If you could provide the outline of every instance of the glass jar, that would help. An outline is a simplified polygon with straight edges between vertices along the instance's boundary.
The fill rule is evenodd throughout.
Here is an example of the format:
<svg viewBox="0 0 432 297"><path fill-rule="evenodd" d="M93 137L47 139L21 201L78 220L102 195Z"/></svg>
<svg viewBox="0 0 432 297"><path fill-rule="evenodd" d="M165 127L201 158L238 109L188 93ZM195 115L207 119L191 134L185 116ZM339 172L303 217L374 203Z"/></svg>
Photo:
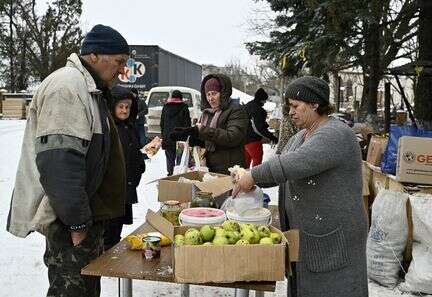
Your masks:
<svg viewBox="0 0 432 297"><path fill-rule="evenodd" d="M179 224L179 216L182 209L180 202L175 200L170 200L163 203L160 211L161 211L162 216L173 224L173 225L178 226Z"/></svg>
<svg viewBox="0 0 432 297"><path fill-rule="evenodd" d="M199 191L197 192L196 192L192 199L192 201L190 205L191 209L193 207L201 207L218 208L215 200L212 195L212 193L208 192Z"/></svg>

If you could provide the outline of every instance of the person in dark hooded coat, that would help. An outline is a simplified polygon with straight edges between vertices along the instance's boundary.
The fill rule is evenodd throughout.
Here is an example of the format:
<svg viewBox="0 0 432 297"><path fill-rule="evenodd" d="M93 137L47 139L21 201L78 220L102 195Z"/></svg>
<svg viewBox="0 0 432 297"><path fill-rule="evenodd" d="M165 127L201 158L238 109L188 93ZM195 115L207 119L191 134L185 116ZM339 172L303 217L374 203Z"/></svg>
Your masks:
<svg viewBox="0 0 432 297"><path fill-rule="evenodd" d="M137 96L128 89L120 86L115 86L112 90L112 113L119 135L122 146L126 168L127 188L127 197L125 203L125 209L124 216L118 218L112 219L108 221L104 236L104 246L106 251L120 241L123 224L133 224L132 205L138 202L136 189L141 179L142 174L145 170L145 165L143 155L140 150L138 133L135 125L135 121L137 116L138 108Z"/></svg>
<svg viewBox="0 0 432 297"><path fill-rule="evenodd" d="M263 88L259 88L254 95L254 99L246 104L245 107L250 119L250 123L248 131L248 140L245 146L245 151L246 167L249 168L251 164L253 167L262 163L263 153L263 141L270 142L276 144L278 141L277 137L272 134L268 129L268 125L266 121L267 113L263 108L264 102L268 99L268 95Z"/></svg>
<svg viewBox="0 0 432 297"><path fill-rule="evenodd" d="M247 138L248 122L248 116L243 107L233 101L230 97L232 93L232 86L230 78L221 74L209 74L203 80L201 86L201 104L203 112L201 117L197 125L190 128L176 128L170 137L175 140L186 140L190 135L190 146L198 145L206 149L205 157L207 166L210 172L229 174L228 168L238 165L245 168L244 147Z"/></svg>
<svg viewBox="0 0 432 297"><path fill-rule="evenodd" d="M183 102L183 97L182 93L178 90L174 90L172 93L171 98L168 99L162 110L161 118L160 123L162 138L162 147L165 151L168 175L171 176L175 165L176 149L176 141L172 140L169 136L171 132L173 132L175 127L191 127L191 120L187 104Z"/></svg>

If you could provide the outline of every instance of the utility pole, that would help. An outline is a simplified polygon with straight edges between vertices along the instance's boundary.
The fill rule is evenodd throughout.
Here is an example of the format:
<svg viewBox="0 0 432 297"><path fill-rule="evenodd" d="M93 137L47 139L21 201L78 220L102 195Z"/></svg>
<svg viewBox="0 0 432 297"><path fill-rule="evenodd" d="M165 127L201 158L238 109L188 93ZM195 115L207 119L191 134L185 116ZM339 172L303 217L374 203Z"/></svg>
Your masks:
<svg viewBox="0 0 432 297"><path fill-rule="evenodd" d="M385 86L384 97L385 95L384 108L385 120L384 131L385 133L389 133L390 129L390 123L391 121L390 116L391 118L390 107L391 96L390 91L390 82L386 82L384 86Z"/></svg>
<svg viewBox="0 0 432 297"><path fill-rule="evenodd" d="M336 111L339 112L340 110L341 94L341 76L338 76L338 82L337 86L338 84L337 96L337 100Z"/></svg>

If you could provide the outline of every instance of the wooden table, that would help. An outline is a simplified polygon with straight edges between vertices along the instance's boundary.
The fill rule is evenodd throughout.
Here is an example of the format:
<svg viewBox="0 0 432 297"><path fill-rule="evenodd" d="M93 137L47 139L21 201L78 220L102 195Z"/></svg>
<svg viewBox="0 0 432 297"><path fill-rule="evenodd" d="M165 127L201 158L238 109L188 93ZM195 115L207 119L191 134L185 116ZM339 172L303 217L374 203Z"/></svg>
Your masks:
<svg viewBox="0 0 432 297"><path fill-rule="evenodd" d="M142 257L141 251L131 251L127 242L123 240L82 269L81 273L86 275L123 278L130 281L133 279L175 283L172 267L171 246L162 247L160 259L151 260L149 261ZM250 290L275 292L276 282L236 282L234 283L214 283L198 284L196 285L236 288ZM279 218L277 206L268 206L272 213L272 225L279 228ZM157 231L147 223L144 223L131 234L139 234L153 231ZM125 294L130 296L132 294Z"/></svg>

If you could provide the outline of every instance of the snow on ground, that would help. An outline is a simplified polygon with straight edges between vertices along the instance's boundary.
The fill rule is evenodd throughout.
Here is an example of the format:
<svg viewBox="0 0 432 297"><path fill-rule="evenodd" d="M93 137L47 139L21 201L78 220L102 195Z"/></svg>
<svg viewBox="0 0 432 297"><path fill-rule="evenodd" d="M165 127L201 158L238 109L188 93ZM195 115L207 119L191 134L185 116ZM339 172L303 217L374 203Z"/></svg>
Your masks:
<svg viewBox="0 0 432 297"><path fill-rule="evenodd" d="M24 239L15 237L5 231L6 223L13 186L20 153L21 144L25 126L25 121L11 120L0 120L0 224L1 228L0 235L0 297L27 297L44 296L48 287L47 272L43 262L43 254L45 245L43 236L34 233ZM147 163L147 169L138 189L139 195L139 203L134 206L134 225L125 226L123 232L124 237L143 223L147 209L158 210L156 183L148 183L166 174L164 153L161 151ZM164 296L168 297L180 295L180 285L146 281L133 281L133 292L135 297ZM199 286L191 286L191 296L234 296L234 289L214 288ZM403 295L397 289L393 290L371 283L369 287L371 297L394 297ZM117 289L117 279L103 277L101 297L113 297L118 296ZM278 282L276 293L266 293L265 296L276 296L280 297L286 295L286 282ZM265 191L272 197L272 204L277 204L277 189L273 188ZM265 159L271 155L268 145L265 149Z"/></svg>

